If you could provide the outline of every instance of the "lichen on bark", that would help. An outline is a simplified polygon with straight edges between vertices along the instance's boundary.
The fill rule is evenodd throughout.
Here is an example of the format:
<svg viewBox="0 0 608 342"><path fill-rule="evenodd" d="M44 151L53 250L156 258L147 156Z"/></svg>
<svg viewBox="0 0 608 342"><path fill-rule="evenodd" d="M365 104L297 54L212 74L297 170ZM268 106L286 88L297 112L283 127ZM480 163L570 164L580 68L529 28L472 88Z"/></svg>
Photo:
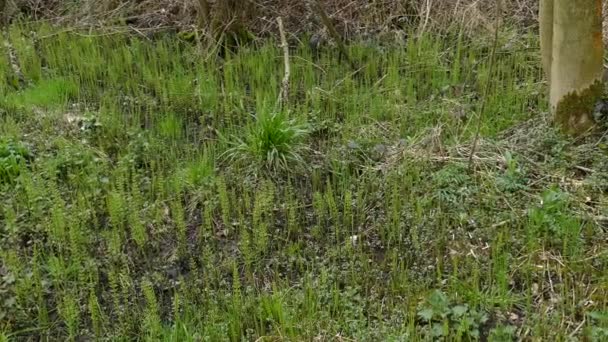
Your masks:
<svg viewBox="0 0 608 342"><path fill-rule="evenodd" d="M576 135L586 132L596 124L593 117L593 112L598 100L602 98L604 91L604 85L601 80L598 80L590 86L582 91L573 91L562 98L558 103L554 109L554 113L555 121L564 133Z"/></svg>

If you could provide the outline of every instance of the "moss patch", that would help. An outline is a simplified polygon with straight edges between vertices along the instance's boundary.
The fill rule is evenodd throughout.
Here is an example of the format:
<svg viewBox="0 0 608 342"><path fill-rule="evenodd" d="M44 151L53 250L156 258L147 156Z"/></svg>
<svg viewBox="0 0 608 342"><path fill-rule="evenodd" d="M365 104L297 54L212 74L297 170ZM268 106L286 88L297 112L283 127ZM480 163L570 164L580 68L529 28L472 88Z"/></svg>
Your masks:
<svg viewBox="0 0 608 342"><path fill-rule="evenodd" d="M563 132L571 135L575 135L583 133L593 127L595 123L593 116L594 107L598 100L602 98L604 88L604 84L598 80L586 89L580 92L572 92L566 95L557 105L554 112L556 122Z"/></svg>

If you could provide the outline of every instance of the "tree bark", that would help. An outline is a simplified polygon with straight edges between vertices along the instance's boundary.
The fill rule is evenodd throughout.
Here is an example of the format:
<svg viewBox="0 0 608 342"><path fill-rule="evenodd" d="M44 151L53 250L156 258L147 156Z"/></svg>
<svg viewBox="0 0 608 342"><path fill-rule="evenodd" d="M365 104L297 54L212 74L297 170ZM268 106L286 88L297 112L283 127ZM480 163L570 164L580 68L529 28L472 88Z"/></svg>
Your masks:
<svg viewBox="0 0 608 342"><path fill-rule="evenodd" d="M250 7L249 1L237 0L218 0L216 3L216 26L223 26L225 31L231 33L240 29L243 24L244 16Z"/></svg>
<svg viewBox="0 0 608 342"><path fill-rule="evenodd" d="M349 53L343 40L341 36L336 29L319 0L309 0L313 8L316 12L324 26L326 27L331 37L337 45L340 52L350 65L353 70L357 71L358 69L356 65L350 57Z"/></svg>
<svg viewBox="0 0 608 342"><path fill-rule="evenodd" d="M604 88L603 77L603 57L604 49L602 35L602 0L542 0L540 17L543 65L550 82L550 105L556 124L566 133L576 135L586 131L595 125L593 114L596 104L602 99ZM551 30L549 26L551 16L553 24ZM551 41L551 49L546 45Z"/></svg>
<svg viewBox="0 0 608 342"><path fill-rule="evenodd" d="M254 10L250 1L242 0L217 0L212 10L213 14L210 19L212 23L212 29L217 40L223 35L224 45L232 49L251 39L250 34L246 27L245 23L249 17L255 16Z"/></svg>
<svg viewBox="0 0 608 342"><path fill-rule="evenodd" d="M551 69L553 40L554 6L554 0L540 0L539 10L540 42L542 62L542 66L546 77L550 84Z"/></svg>
<svg viewBox="0 0 608 342"><path fill-rule="evenodd" d="M199 29L206 30L210 28L211 21L210 18L210 8L209 4L207 0L198 0L199 6L198 18L199 20Z"/></svg>
<svg viewBox="0 0 608 342"><path fill-rule="evenodd" d="M8 4L7 0L0 0L0 29L3 29L5 26L8 20L7 10Z"/></svg>

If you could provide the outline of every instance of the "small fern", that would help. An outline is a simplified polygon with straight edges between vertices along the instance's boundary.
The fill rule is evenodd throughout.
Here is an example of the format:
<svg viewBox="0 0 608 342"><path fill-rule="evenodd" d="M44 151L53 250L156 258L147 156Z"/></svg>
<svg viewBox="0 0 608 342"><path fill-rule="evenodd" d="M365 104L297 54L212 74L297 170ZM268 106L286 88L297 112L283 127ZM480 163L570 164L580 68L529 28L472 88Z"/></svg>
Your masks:
<svg viewBox="0 0 608 342"><path fill-rule="evenodd" d="M103 318L101 308L95 291L92 288L90 291L88 303L88 309L90 316L91 322L95 336L101 337L103 332L102 330L103 322Z"/></svg>
<svg viewBox="0 0 608 342"><path fill-rule="evenodd" d="M231 227L230 212L230 199L228 193L227 186L225 180L221 177L219 177L216 182L217 190L219 198L220 206L221 208L222 220L226 228Z"/></svg>
<svg viewBox="0 0 608 342"><path fill-rule="evenodd" d="M154 290L152 283L148 280L144 280L141 285L142 289L146 302L146 309L144 319L144 325L145 331L148 337L148 340L152 341L157 340L160 336L162 328L160 319L158 303Z"/></svg>

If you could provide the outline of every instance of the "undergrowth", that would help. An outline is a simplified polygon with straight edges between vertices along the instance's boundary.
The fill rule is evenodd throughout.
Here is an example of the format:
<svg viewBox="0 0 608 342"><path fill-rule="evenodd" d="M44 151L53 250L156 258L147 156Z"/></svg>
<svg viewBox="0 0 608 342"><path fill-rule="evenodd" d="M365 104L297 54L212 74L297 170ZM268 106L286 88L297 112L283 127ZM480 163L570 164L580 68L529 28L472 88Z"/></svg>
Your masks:
<svg viewBox="0 0 608 342"><path fill-rule="evenodd" d="M466 340L604 340L608 327L607 180L607 138L602 134L571 142L548 125L535 37L508 29L500 36L494 73L489 74L490 38L453 34L412 36L402 45L380 47L364 42L349 47L352 58L363 68L356 73L330 49L313 55L306 44L292 48L291 98L279 112L274 107L283 77L282 52L274 41L244 48L220 61L194 45L169 36L151 41L139 36L66 30L41 24L13 24L8 30L0 56L0 340L107 340L230 341L333 340L339 341ZM479 146L472 165L467 164L485 85L490 87ZM8 62L8 46L15 50L24 83L14 83L16 69Z"/></svg>

